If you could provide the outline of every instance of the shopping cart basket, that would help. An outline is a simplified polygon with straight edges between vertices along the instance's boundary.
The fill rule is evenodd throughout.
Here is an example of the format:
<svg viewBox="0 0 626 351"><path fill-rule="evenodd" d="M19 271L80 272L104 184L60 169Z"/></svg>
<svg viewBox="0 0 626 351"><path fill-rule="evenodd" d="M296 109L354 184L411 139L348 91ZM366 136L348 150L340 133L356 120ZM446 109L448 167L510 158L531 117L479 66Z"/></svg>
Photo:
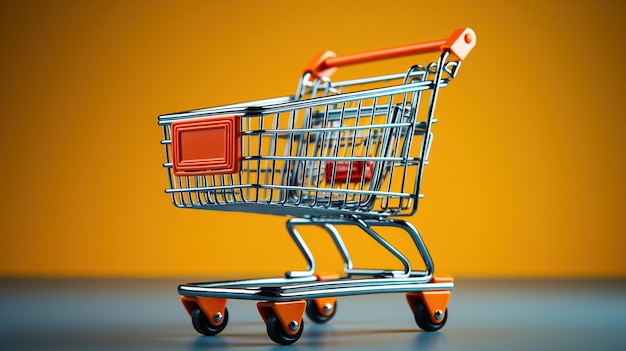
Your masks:
<svg viewBox="0 0 626 351"><path fill-rule="evenodd" d="M178 290L195 329L201 334L216 335L225 328L228 320L227 299L258 300L257 307L271 339L280 344L294 343L302 334L304 313L315 323L327 322L335 314L337 297L362 294L402 292L406 297L418 326L427 331L439 330L447 321L447 306L454 283L450 276L435 276L433 262L417 229L408 222L397 218L414 214L417 208L423 171L432 144L435 103L440 89L447 86L458 73L461 62L475 45L476 37L471 28L458 29L447 39L344 56L328 52L318 55L306 68L294 96L269 99L163 115L158 118L164 132L165 164L169 185L166 190L175 206L182 208L245 212L290 216L286 229L306 260L307 269L287 272L284 277L234 281L183 284ZM335 82L328 77L340 66L419 53L441 52L435 61L424 65L414 65L403 73ZM357 269L337 228L343 226L358 227L399 260L404 269ZM314 257L296 228L301 226L315 226L329 233L344 262L344 272L340 274L324 274L317 272ZM423 261L424 270L413 269L409 258L375 231L374 227L396 227L409 235Z"/></svg>

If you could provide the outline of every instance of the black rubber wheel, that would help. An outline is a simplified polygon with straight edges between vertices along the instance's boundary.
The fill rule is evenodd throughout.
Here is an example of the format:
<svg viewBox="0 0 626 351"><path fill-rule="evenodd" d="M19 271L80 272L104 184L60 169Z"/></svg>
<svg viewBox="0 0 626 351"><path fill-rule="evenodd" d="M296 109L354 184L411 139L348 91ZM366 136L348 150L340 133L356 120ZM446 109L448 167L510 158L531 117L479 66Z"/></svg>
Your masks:
<svg viewBox="0 0 626 351"><path fill-rule="evenodd" d="M419 327L425 331L436 331L442 328L445 324L447 320L448 314L448 310L446 309L442 318L439 323L433 323L430 318L426 306L422 300L418 300L415 304L414 309L414 317L416 322Z"/></svg>
<svg viewBox="0 0 626 351"><path fill-rule="evenodd" d="M327 316L322 315L319 311L316 304L313 300L307 300L306 314L310 320L314 322L319 324L328 322L329 320L333 318L336 312L337 306L337 302L334 303L332 313Z"/></svg>
<svg viewBox="0 0 626 351"><path fill-rule="evenodd" d="M212 336L217 334L224 330L228 322L228 310L229 309L225 308L222 323L216 326L211 323L208 318L202 310L197 306L193 309L191 317L194 328L198 333L203 334L208 336Z"/></svg>
<svg viewBox="0 0 626 351"><path fill-rule="evenodd" d="M267 333L271 340L279 344L284 345L288 345L293 343L297 341L300 337L304 329L303 325L303 321L301 320L298 332L294 335L290 335L286 333L276 315L272 315L267 318L265 322L267 329Z"/></svg>

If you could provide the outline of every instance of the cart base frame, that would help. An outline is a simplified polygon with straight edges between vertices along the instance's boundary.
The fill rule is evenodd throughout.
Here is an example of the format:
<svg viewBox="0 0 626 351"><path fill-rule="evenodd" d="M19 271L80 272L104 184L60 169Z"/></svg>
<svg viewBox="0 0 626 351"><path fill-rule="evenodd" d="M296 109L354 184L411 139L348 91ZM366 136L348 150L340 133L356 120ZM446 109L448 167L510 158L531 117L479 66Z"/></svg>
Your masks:
<svg viewBox="0 0 626 351"><path fill-rule="evenodd" d="M224 329L228 320L227 299L258 300L257 309L266 325L269 338L280 344L290 344L298 340L303 331L303 317L305 313L314 323L326 323L335 314L337 297L370 294L393 293L406 293L406 299L419 327L427 331L435 331L443 327L447 319L447 307L454 284L452 277L443 275L435 276L433 262L417 229L408 222L394 219L365 219L353 216L343 216L334 218L316 217L292 218L287 221L287 230L307 262L307 270L285 272L285 277L181 284L178 289L183 305L191 317L196 331L206 335L215 335ZM347 248L337 228L342 225L357 226L403 263L404 270L355 269ZM330 235L344 261L345 276L317 274L314 257L296 227L305 225L321 227ZM393 227L401 229L410 236L424 262L425 271L412 270L409 259L375 231L373 227Z"/></svg>

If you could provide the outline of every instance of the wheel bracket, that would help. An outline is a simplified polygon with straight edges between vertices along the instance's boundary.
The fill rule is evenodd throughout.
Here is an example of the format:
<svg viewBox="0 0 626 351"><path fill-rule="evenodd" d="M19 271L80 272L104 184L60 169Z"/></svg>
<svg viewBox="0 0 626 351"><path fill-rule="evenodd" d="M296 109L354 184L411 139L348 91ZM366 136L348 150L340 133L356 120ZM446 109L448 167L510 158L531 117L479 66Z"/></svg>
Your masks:
<svg viewBox="0 0 626 351"><path fill-rule="evenodd" d="M191 317L194 306L198 306L208 318L209 322L214 326L219 326L224 322L224 318L227 301L227 298L217 298L194 296L181 296L181 300L185 308Z"/></svg>
<svg viewBox="0 0 626 351"><path fill-rule="evenodd" d="M291 335L296 335L301 327L301 322L306 309L306 300L295 300L297 301L277 302L265 301L257 303L257 308L264 322L272 315L276 315L286 334Z"/></svg>

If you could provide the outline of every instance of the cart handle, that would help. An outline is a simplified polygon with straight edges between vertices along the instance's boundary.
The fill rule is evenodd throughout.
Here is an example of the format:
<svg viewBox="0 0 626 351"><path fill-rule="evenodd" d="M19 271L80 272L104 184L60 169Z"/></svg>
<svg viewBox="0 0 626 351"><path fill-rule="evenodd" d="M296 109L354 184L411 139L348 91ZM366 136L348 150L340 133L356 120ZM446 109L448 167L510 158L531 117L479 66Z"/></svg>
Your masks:
<svg viewBox="0 0 626 351"><path fill-rule="evenodd" d="M474 32L471 28L461 28L454 31L451 36L446 39L436 40L383 49L369 51L341 56L337 56L333 51L326 51L317 55L305 68L305 72L311 73L313 79L330 76L336 71L337 67L379 60L440 51L448 51L455 55L459 60L463 60L476 44L476 36Z"/></svg>

